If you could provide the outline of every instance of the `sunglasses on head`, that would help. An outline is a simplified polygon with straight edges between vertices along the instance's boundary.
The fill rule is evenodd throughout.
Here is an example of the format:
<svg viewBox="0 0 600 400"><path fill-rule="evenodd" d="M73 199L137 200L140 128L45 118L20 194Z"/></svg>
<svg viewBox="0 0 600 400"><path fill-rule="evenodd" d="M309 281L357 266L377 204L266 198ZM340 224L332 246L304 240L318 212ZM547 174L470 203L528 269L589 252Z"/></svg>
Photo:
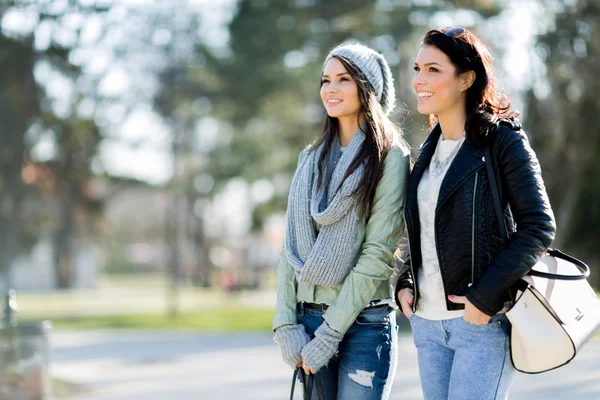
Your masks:
<svg viewBox="0 0 600 400"><path fill-rule="evenodd" d="M456 27L446 28L441 31L443 34L449 37L456 39L466 34L466 29L462 27L458 26L460 27Z"/></svg>

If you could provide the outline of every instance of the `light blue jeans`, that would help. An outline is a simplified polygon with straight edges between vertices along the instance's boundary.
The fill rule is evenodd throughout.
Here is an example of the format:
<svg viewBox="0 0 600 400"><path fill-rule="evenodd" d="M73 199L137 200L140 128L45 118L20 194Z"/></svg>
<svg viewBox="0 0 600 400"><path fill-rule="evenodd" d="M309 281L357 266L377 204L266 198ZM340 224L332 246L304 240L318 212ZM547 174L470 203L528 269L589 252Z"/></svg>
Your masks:
<svg viewBox="0 0 600 400"><path fill-rule="evenodd" d="M345 335L339 347L339 353L329 362L327 366L320 369L315 376L319 387L315 386L312 399L318 399L317 388L321 393L322 400L384 400L388 398L396 370L397 360L397 333L395 317L395 311L389 306L364 309L358 316ZM323 322L323 311L312 309L299 309L299 322L303 324L307 332L312 338L314 332Z"/></svg>
<svg viewBox="0 0 600 400"><path fill-rule="evenodd" d="M493 316L489 324L477 325L466 322L462 317L445 320L428 320L414 314L409 319L413 333L413 338L417 351L422 391L426 400L456 400L460 399L471 400L483 400L506 399L516 373L510 359L509 342L509 333L510 325L505 315L501 314Z"/></svg>

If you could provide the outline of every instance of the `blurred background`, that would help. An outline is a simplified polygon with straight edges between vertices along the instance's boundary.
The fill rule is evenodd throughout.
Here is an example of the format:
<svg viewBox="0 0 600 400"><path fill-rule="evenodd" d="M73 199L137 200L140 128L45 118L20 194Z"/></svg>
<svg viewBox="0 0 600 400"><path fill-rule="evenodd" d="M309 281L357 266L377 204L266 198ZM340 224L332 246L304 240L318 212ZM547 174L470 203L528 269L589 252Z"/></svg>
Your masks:
<svg viewBox="0 0 600 400"><path fill-rule="evenodd" d="M57 376L72 376L78 368L67 369L63 344L74 352L73 340L99 330L126 328L133 332L163 329L205 333L269 332L275 299L276 264L283 236L288 189L300 150L320 133L325 114L318 95L322 63L328 51L341 42L361 42L383 53L394 72L398 101L393 117L414 149L428 133L425 117L418 114L411 84L413 63L422 36L428 29L459 25L470 28L490 46L502 89L510 96L541 163L544 177L557 220L558 234L554 245L588 262L592 270L590 282L600 288L600 207L600 125L596 119L600 112L600 34L600 4L593 0L346 0L0 0L0 295L16 288L16 296L5 302L5 311L19 311L5 326L50 320L58 339L49 351L56 362L54 392L65 396L84 389ZM26 368L20 363L9 373L0 366L0 386L11 376L24 376Z"/></svg>

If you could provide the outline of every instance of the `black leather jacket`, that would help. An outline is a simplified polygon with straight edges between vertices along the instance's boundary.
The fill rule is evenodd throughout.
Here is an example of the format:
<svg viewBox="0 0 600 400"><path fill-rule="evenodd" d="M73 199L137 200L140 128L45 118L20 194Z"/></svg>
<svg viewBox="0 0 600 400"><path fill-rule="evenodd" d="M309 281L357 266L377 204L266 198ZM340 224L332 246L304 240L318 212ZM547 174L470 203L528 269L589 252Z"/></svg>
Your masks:
<svg viewBox="0 0 600 400"><path fill-rule="evenodd" d="M490 151L495 174L498 184L508 232L513 232L508 241L504 243L499 229L486 171L483 148L466 139L451 165L441 185L436 211L435 224L436 246L448 310L464 309L464 305L452 303L446 298L449 294L466 296L471 303L487 315L492 315L502 309L505 301L511 301L511 287L530 270L554 239L555 223L553 214L542 178L539 164L525 134L518 125L502 119L488 134L493 138ZM410 258L401 268L396 288L396 296L400 289L409 287L414 289L415 295L413 310L418 310L419 290L418 283L415 279L422 264L419 213L417 202L417 191L420 180L433 155L441 131L438 124L431 132L422 146L408 182L405 210L405 217L409 240Z"/></svg>

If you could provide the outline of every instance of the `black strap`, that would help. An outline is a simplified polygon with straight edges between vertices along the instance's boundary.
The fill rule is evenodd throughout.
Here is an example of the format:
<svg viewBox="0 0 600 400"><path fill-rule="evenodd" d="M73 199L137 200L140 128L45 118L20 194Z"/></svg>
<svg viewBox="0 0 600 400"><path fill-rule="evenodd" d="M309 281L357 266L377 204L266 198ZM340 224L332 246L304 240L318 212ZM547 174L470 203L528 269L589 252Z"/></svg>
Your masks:
<svg viewBox="0 0 600 400"><path fill-rule="evenodd" d="M306 389L304 395L304 400L311 400L312 398L313 389L315 378L314 380L314 375L310 374L304 374L307 383L306 384Z"/></svg>
<svg viewBox="0 0 600 400"><path fill-rule="evenodd" d="M295 369L297 370L294 370L292 382L290 396L290 400L293 400L295 388L299 368Z"/></svg>
<svg viewBox="0 0 600 400"><path fill-rule="evenodd" d="M498 187L493 169L492 160L490 154L489 145L484 148L485 163L489 182L493 200L494 204L495 212L500 229L502 237L506 242L509 237L507 231L503 214L499 194Z"/></svg>
<svg viewBox="0 0 600 400"><path fill-rule="evenodd" d="M548 249L547 253L556 258L560 258L569 262L577 267L582 273L579 275L561 275L531 270L530 275L549 279L570 280L578 280L587 279L590 274L590 270L587 264L580 260L576 258L566 254L561 251L557 249Z"/></svg>
<svg viewBox="0 0 600 400"><path fill-rule="evenodd" d="M484 147L484 152L486 168L494 205L496 215L501 234L504 240L507 241L509 237L507 231L499 195L498 186L493 169L489 146ZM548 279L567 280L576 280L587 279L590 273L589 267L583 262L556 249L548 249L547 253L554 257L563 259L575 265L582 273L579 275L564 275L542 272L531 269L529 275Z"/></svg>
<svg viewBox="0 0 600 400"><path fill-rule="evenodd" d="M317 394L318 400L322 400L323 396L321 387L315 375L309 374L305 374L303 368L299 367L294 371L293 378L291 388L290 396L290 400L293 400L295 387L298 374L300 374L302 379L300 380L302 381L304 394L303 395L304 400L311 400L312 398L313 389L316 383Z"/></svg>

